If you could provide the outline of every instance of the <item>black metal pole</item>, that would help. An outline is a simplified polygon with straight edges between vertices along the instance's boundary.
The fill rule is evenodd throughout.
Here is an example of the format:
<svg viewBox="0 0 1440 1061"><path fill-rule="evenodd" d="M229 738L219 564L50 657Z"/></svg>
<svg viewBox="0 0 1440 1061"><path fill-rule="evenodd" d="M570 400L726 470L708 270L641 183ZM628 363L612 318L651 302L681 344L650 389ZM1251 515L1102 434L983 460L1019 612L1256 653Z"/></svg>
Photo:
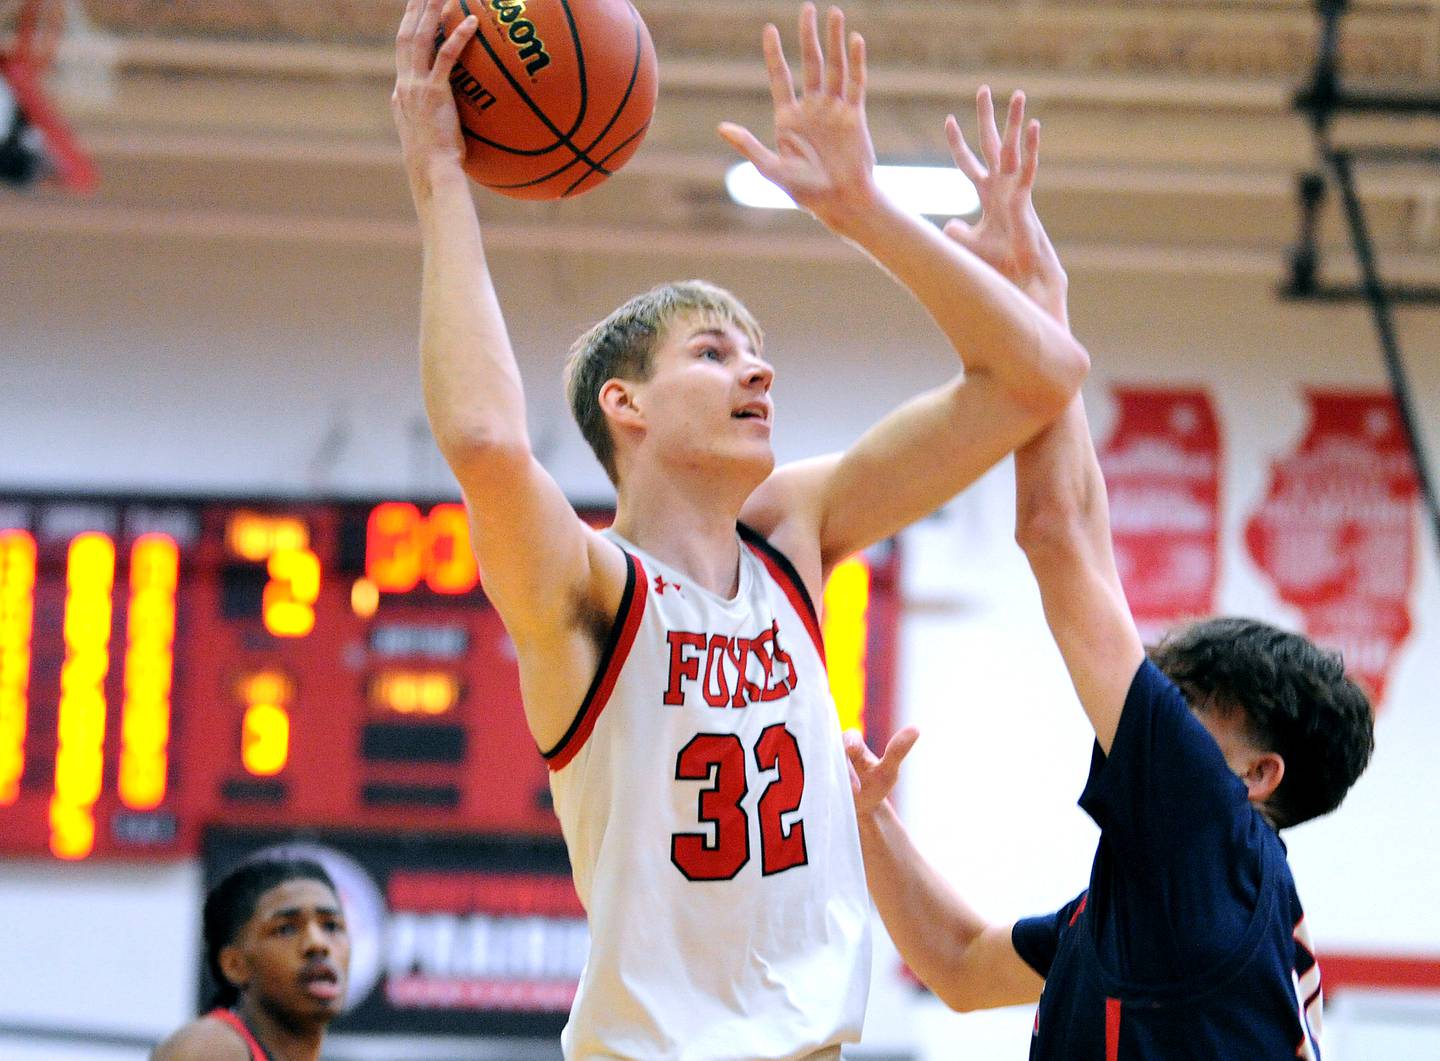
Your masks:
<svg viewBox="0 0 1440 1061"><path fill-rule="evenodd" d="M1371 307L1387 370L1421 491L1421 499L1429 518L1436 545L1440 548L1440 509L1425 458L1410 388L1401 355L1389 298L1379 276L1363 208L1355 189L1350 156L1346 151L1336 149L1328 143L1323 143L1323 153L1338 185L1351 232L1353 246L1361 272L1363 288Z"/></svg>

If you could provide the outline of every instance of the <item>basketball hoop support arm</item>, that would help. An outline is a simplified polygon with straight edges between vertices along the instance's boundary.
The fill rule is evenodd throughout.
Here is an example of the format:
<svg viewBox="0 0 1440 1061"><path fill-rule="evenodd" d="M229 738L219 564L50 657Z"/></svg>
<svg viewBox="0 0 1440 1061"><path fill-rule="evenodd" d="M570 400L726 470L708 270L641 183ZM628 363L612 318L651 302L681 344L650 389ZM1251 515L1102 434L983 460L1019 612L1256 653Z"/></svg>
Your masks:
<svg viewBox="0 0 1440 1061"><path fill-rule="evenodd" d="M1330 137L1330 122L1335 113L1381 113L1395 115L1440 115L1440 92L1394 93L1345 89L1339 81L1337 50L1340 23L1349 0L1315 0L1321 31L1313 81L1295 96L1294 107L1309 118L1319 157L1338 190L1361 278L1358 286L1317 283L1316 216L1324 198L1324 177L1309 173L1301 179L1301 237L1291 257L1291 277L1281 287L1282 297L1326 301L1366 300L1370 307L1390 385L1397 406L1435 545L1440 551L1440 507L1429 468L1393 316L1392 303L1440 305L1440 285L1386 285L1382 280L1364 209L1354 183L1354 164L1358 161L1375 163L1416 162L1440 165L1440 149L1389 147L1338 149Z"/></svg>

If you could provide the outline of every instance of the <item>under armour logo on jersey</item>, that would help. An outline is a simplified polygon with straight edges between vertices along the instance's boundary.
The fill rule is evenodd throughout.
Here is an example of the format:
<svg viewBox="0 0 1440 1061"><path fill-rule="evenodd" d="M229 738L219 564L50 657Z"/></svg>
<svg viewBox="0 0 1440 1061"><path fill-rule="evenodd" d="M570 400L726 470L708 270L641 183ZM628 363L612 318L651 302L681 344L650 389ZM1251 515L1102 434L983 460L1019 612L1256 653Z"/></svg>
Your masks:
<svg viewBox="0 0 1440 1061"><path fill-rule="evenodd" d="M655 592L659 595L663 595L667 587L672 588L678 593L682 591L682 587L680 583L676 582L667 582L662 575L658 574L654 578L655 588Z"/></svg>

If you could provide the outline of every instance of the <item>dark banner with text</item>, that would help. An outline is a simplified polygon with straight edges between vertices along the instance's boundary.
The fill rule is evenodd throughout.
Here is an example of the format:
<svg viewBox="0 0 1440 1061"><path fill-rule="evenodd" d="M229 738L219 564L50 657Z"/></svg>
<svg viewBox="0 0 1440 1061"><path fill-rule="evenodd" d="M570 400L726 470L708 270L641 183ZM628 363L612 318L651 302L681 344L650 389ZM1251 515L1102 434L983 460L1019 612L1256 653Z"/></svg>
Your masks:
<svg viewBox="0 0 1440 1061"><path fill-rule="evenodd" d="M269 848L320 862L337 883L351 938L352 954L345 1013L334 1025L335 1032L555 1038L565 1023L588 952L588 931L560 839L326 832L301 837L264 831L213 829L203 839L203 865L207 889L239 863ZM202 973L202 998L210 987Z"/></svg>

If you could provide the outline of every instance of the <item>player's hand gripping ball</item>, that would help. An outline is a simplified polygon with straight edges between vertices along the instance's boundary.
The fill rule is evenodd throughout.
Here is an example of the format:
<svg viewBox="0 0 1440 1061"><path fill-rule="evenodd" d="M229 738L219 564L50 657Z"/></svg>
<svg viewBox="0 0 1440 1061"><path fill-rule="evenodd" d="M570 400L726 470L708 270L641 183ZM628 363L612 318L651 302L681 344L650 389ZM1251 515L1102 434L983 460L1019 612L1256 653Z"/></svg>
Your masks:
<svg viewBox="0 0 1440 1061"><path fill-rule="evenodd" d="M446 0L437 45L470 14L479 20L475 37L461 53L450 78L467 147L464 169L475 182L513 198L551 200L577 195L595 187L625 164L638 148L648 128L656 102L658 86L656 55L646 26L629 0Z"/></svg>

